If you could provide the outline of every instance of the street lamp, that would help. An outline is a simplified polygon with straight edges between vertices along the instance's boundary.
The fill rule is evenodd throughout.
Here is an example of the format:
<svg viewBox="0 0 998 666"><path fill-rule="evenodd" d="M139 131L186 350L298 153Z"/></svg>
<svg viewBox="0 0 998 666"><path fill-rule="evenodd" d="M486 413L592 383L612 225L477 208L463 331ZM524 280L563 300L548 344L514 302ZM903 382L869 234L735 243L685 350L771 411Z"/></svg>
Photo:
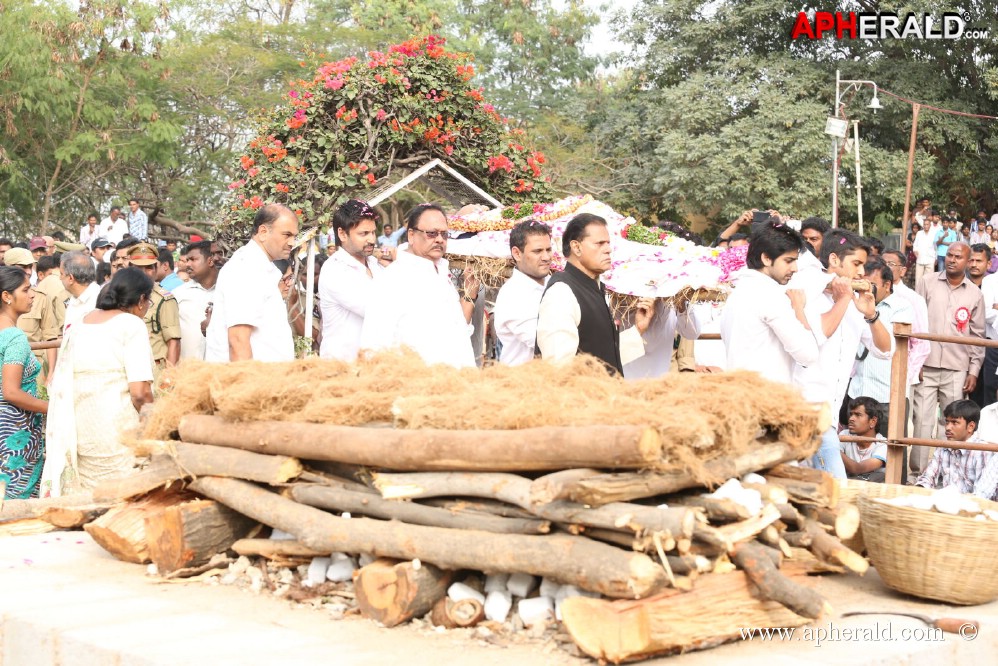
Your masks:
<svg viewBox="0 0 998 666"><path fill-rule="evenodd" d="M850 91L858 90L865 85L873 86L874 92L873 97L867 108L871 109L875 112L882 108L878 96L878 87L875 82L867 80L844 80L840 78L840 72L836 69L836 92L834 114L827 120L825 132L833 137L832 149L833 165L832 200L832 227L838 227L838 178L839 172L838 163L839 139L844 139L848 132L848 122L842 118L845 105L842 100L843 96ZM862 210L861 189L859 173L858 138L858 124L854 129L857 172L857 197L860 225L860 233L862 233Z"/></svg>

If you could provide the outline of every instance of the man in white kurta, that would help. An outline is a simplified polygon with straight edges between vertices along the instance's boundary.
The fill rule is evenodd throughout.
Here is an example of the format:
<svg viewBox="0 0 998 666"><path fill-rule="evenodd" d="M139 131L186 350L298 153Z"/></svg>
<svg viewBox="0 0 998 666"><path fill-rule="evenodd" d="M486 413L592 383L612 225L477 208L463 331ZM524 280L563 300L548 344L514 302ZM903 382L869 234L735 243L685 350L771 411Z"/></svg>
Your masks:
<svg viewBox="0 0 998 666"><path fill-rule="evenodd" d="M318 285L319 301L322 317L322 337L319 356L349 362L356 360L360 346L361 333L366 313L370 303L374 277L383 270L379 262L373 255L375 247L377 213L364 202L350 199L334 213L332 235L338 248L322 267Z"/></svg>
<svg viewBox="0 0 998 666"><path fill-rule="evenodd" d="M552 252L550 227L545 224L530 220L519 223L511 232L510 237L511 252L516 266L511 277L498 292L494 309L494 323L496 334L501 344L500 362L507 365L519 365L534 359L535 351L538 311L545 288L550 277Z"/></svg>
<svg viewBox="0 0 998 666"><path fill-rule="evenodd" d="M288 259L298 228L298 219L292 210L278 204L270 204L259 209L253 224L253 236L247 244L235 252L220 271L216 286L211 319L207 329L206 361L223 362L243 360L289 361L295 358L293 335L288 319L288 310L279 290L279 283L283 276L273 263L276 259Z"/></svg>
<svg viewBox="0 0 998 666"><path fill-rule="evenodd" d="M96 308L96 301L102 287L95 282L95 270L89 257L82 252L74 251L63 255L60 262L62 284L71 297L67 300L63 326L64 332Z"/></svg>
<svg viewBox="0 0 998 666"><path fill-rule="evenodd" d="M215 297L215 291L220 270L215 266L210 241L200 241L185 248L185 255L187 259L187 272L190 279L172 292L179 308L181 335L181 359L193 358L201 360L205 359L207 342L202 327L208 306L212 304Z"/></svg>
<svg viewBox="0 0 998 666"><path fill-rule="evenodd" d="M374 351L388 349L411 348L428 364L444 364L459 368L476 366L471 340L472 327L469 323L478 289L478 284L466 279L464 297L459 295L451 280L448 261L444 258L447 242L447 219L440 207L424 204L407 214L408 245L399 248L396 260L374 279L369 306L366 311L360 337L360 349Z"/></svg>

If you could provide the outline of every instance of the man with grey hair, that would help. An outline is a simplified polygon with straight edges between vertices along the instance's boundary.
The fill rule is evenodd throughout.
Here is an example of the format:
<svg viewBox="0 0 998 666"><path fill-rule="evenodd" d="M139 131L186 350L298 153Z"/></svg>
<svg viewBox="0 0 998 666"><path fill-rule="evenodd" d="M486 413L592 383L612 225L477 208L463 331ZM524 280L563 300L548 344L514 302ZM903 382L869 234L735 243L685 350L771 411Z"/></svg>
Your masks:
<svg viewBox="0 0 998 666"><path fill-rule="evenodd" d="M71 325L80 321L87 314L95 309L97 298L101 288L95 281L95 268L91 258L81 251L73 251L62 255L60 264L61 272L61 282L70 296L67 302L64 324L63 335Z"/></svg>

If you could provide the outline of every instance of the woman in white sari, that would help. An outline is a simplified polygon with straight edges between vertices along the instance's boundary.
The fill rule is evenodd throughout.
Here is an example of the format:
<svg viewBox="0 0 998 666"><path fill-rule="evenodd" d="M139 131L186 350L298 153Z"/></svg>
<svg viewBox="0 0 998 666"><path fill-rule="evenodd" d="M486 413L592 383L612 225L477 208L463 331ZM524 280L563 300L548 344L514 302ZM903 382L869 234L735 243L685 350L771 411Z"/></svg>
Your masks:
<svg viewBox="0 0 998 666"><path fill-rule="evenodd" d="M152 402L153 363L147 330L143 318L149 307L153 281L136 267L118 270L98 296L96 309L66 331L51 385L47 438L47 454L41 482L41 496L56 496L94 487L100 480L127 475L135 462L131 451L121 444L121 432L137 427L141 406Z"/></svg>

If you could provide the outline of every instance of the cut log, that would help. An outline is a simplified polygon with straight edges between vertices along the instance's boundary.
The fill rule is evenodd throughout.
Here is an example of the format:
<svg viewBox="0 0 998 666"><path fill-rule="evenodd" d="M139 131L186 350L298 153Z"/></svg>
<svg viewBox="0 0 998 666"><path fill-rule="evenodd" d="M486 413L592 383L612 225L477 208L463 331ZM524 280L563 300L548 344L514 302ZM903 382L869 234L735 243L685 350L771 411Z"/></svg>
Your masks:
<svg viewBox="0 0 998 666"><path fill-rule="evenodd" d="M793 503L800 505L808 505L822 507L835 506L838 502L839 487L834 478L828 475L827 479L820 482L779 477L767 477L770 484L777 485L785 489Z"/></svg>
<svg viewBox="0 0 998 666"><path fill-rule="evenodd" d="M110 509L110 505L106 503L75 507L50 507L41 515L41 519L61 529L77 529L98 518Z"/></svg>
<svg viewBox="0 0 998 666"><path fill-rule="evenodd" d="M789 528L795 530L802 528L804 522L804 518L794 506L788 503L781 504L777 503L777 508L780 512L780 520Z"/></svg>
<svg viewBox="0 0 998 666"><path fill-rule="evenodd" d="M287 499L247 482L219 477L202 477L190 483L193 489L267 525L294 534L301 543L318 551L360 553L406 560L418 559L447 570L471 569L499 573L530 573L617 598L638 598L652 594L666 584L664 570L644 554L629 552L584 538L565 535L498 535L478 530L457 530L361 519L343 519Z"/></svg>
<svg viewBox="0 0 998 666"><path fill-rule="evenodd" d="M798 615L812 619L819 619L823 614L832 612L830 605L813 589L797 584L781 574L773 563L764 546L754 542L738 544L732 554L733 562L745 572L763 598L776 601Z"/></svg>
<svg viewBox="0 0 998 666"><path fill-rule="evenodd" d="M623 501L672 493L689 488L704 487L703 483L684 468L676 467L650 472L612 473L581 479L566 490L571 500L587 505L596 506L618 501ZM716 479L728 479L766 468L778 463L795 459L799 450L785 443L761 443L750 451L734 458L723 458L707 462L704 466L707 474Z"/></svg>
<svg viewBox="0 0 998 666"><path fill-rule="evenodd" d="M766 504L760 513L746 520L721 526L717 528L728 542L733 544L752 539L765 528L779 520L780 516L779 510L773 504Z"/></svg>
<svg viewBox="0 0 998 666"><path fill-rule="evenodd" d="M429 497L458 495L496 499L518 506L552 522L569 523L614 530L628 529L638 534L659 532L664 537L689 537L699 514L697 509L681 507L663 509L635 504L617 503L591 508L572 502L558 501L536 506L530 502L530 480L514 474L441 472L417 474L397 474L373 473L373 483L386 499L413 499Z"/></svg>
<svg viewBox="0 0 998 666"><path fill-rule="evenodd" d="M150 562L150 557L145 526L147 517L160 517L164 509L194 498L192 495L173 490L158 490L139 500L114 507L96 520L83 527L98 544L119 560L142 564Z"/></svg>
<svg viewBox="0 0 998 666"><path fill-rule="evenodd" d="M92 506L95 502L92 492L87 492L51 498L19 500L15 499L5 500L0 511L0 523L16 521L27 519L41 518L50 508L79 508ZM108 509L112 505L108 504Z"/></svg>
<svg viewBox="0 0 998 666"><path fill-rule="evenodd" d="M237 449L177 442L171 442L171 452L155 455L147 468L134 474L101 482L94 490L94 499L108 501L126 499L143 494L172 482L199 476L225 476L271 484L285 483L297 477L303 470L298 460L284 456L263 455Z"/></svg>
<svg viewBox="0 0 998 666"><path fill-rule="evenodd" d="M781 553L783 557L791 557L791 549L789 545L781 536L780 530L774 525L769 525L756 536L756 540L760 543L776 550Z"/></svg>
<svg viewBox="0 0 998 666"><path fill-rule="evenodd" d="M747 507L730 499L701 496L685 496L669 502L669 506L688 506L700 508L704 511L711 523L720 522L733 522L749 519L753 515Z"/></svg>
<svg viewBox="0 0 998 666"><path fill-rule="evenodd" d="M700 576L690 592L670 590L649 598L636 601L611 601L579 597L570 598L562 601L561 610L564 626L579 648L591 657L616 663L705 648L741 638L744 628L787 627L806 625L810 620L795 614L776 602L759 599L754 587L743 572L736 571L726 574L711 574ZM798 582L806 579L802 573L790 577Z"/></svg>
<svg viewBox="0 0 998 666"><path fill-rule="evenodd" d="M535 515L525 510L500 501L471 499L462 498L458 499L440 497L438 498L427 498L419 502L422 504L442 508L455 512L493 515L507 518L536 519Z"/></svg>
<svg viewBox="0 0 998 666"><path fill-rule="evenodd" d="M406 523L460 529L475 529L499 533L524 534L545 534L550 532L550 522L534 518L528 519L505 518L489 515L452 512L445 509L427 506L411 502L387 500L372 492L361 492L329 486L297 484L286 490L287 495L296 501L318 508L389 520L395 519Z"/></svg>
<svg viewBox="0 0 998 666"><path fill-rule="evenodd" d="M212 500L199 499L168 507L145 518L145 528L149 557L163 575L183 568L196 567L208 562L214 555L227 551L235 541L246 536L256 522Z"/></svg>
<svg viewBox="0 0 998 666"><path fill-rule="evenodd" d="M7 521L0 523L0 537L15 536L26 536L51 532L59 528L47 521L37 518L22 518L24 519Z"/></svg>
<svg viewBox="0 0 998 666"><path fill-rule="evenodd" d="M231 549L239 555L250 557L264 557L268 559L303 558L328 557L330 553L315 550L295 540L282 540L254 538L250 539L239 539L232 544Z"/></svg>
<svg viewBox="0 0 998 666"><path fill-rule="evenodd" d="M859 554L845 546L835 537L827 533L823 525L813 520L805 520L805 530L811 541L809 548L818 558L831 563L843 566L862 575L869 569L869 562Z"/></svg>
<svg viewBox="0 0 998 666"><path fill-rule="evenodd" d="M230 422L216 416L188 415L180 420L181 440L246 449L262 453L290 455L303 459L328 460L351 464L379 466L390 460L393 469L412 471L433 470L498 471L543 471L596 466L614 469L637 469L659 466L662 460L662 441L655 429L639 426L544 427L504 431L480 430L473 431L350 427L296 422Z"/></svg>
<svg viewBox="0 0 998 666"><path fill-rule="evenodd" d="M785 489L779 486L772 485L767 483L742 483L743 487L747 489L756 490L764 501L768 501L778 505L789 503L789 496Z"/></svg>
<svg viewBox="0 0 998 666"><path fill-rule="evenodd" d="M582 534L587 537L636 551L650 553L656 548L652 536L637 536L632 533L606 529L586 527L580 529L576 526L558 525L568 533ZM672 551L677 547L674 539L663 539L661 543L664 551Z"/></svg>
<svg viewBox="0 0 998 666"><path fill-rule="evenodd" d="M449 629L473 627L485 618L484 607L477 599L464 599L456 602L444 596L434 605L431 615L431 622L436 626L444 627Z"/></svg>
<svg viewBox="0 0 998 666"><path fill-rule="evenodd" d="M588 478L602 474L599 470L588 468L569 469L541 476L533 481L530 488L529 496L531 504L544 504L559 500L571 499L570 492L573 484L582 479Z"/></svg>
<svg viewBox="0 0 998 666"><path fill-rule="evenodd" d="M417 567L410 561L398 562L394 560L380 559L360 569L355 575L354 584L356 600L362 616L379 622L387 627L393 627L417 617L421 617L430 611L437 602L445 597L452 573L442 571L433 565L423 564Z"/></svg>
<svg viewBox="0 0 998 666"><path fill-rule="evenodd" d="M831 528L833 532L839 539L844 540L852 539L859 532L860 522L859 508L853 504L840 502L834 509L823 507L804 507L803 512L805 516Z"/></svg>

